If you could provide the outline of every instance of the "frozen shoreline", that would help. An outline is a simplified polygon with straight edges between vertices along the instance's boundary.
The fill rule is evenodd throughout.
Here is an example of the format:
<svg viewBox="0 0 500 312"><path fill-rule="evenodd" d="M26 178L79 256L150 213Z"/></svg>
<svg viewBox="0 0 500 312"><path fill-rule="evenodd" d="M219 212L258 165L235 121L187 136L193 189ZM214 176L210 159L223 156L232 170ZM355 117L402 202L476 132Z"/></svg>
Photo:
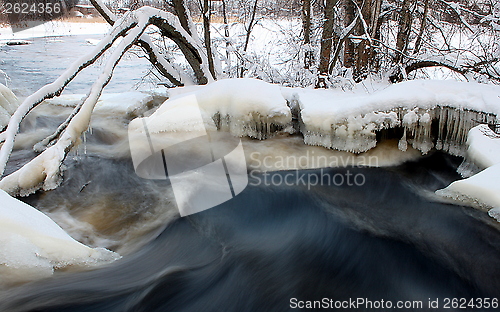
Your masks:
<svg viewBox="0 0 500 312"><path fill-rule="evenodd" d="M32 28L13 33L12 28L8 27L0 27L0 43L12 40L18 40L34 38L63 36L80 35L104 35L109 31L110 25L106 23L79 23L69 22L53 21L51 22L45 23Z"/></svg>

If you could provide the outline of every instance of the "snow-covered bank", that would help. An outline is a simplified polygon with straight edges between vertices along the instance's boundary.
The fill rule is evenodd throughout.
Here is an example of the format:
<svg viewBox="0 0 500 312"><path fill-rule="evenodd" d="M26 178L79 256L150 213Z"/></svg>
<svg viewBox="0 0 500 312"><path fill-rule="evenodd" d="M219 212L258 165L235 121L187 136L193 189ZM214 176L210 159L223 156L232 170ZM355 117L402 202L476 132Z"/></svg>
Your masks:
<svg viewBox="0 0 500 312"><path fill-rule="evenodd" d="M77 23L56 21L52 21L14 33L10 27L0 27L0 42L4 41L26 39L33 38L58 36L79 35L104 35L109 31L110 27L108 23Z"/></svg>
<svg viewBox="0 0 500 312"><path fill-rule="evenodd" d="M474 128L469 132L467 144L468 146L468 159L481 168L487 168L482 171L468 178L454 182L444 189L435 192L444 197L459 201L466 204L480 208L490 210L490 215L500 222L500 184L498 183L500 178L500 136L494 132L486 125L481 125Z"/></svg>
<svg viewBox="0 0 500 312"><path fill-rule="evenodd" d="M86 246L76 241L71 237L46 215L34 208L14 198L0 189L0 288L7 285L51 276L55 270L70 267L89 267L112 262L118 259L119 255L106 249L98 248L94 249Z"/></svg>
<svg viewBox="0 0 500 312"><path fill-rule="evenodd" d="M361 94L356 92L305 90L288 92L289 101L294 102L299 108L305 143L330 148L355 152L364 152L374 147L377 143L376 132L381 130L399 127L404 128L400 143L400 149L405 150L409 143L424 154L434 148L460 156L465 152L463 148L469 130L480 122L493 122L500 113L500 87L475 83L468 83L452 81L416 80L392 85L380 91ZM438 127L433 132L433 123Z"/></svg>

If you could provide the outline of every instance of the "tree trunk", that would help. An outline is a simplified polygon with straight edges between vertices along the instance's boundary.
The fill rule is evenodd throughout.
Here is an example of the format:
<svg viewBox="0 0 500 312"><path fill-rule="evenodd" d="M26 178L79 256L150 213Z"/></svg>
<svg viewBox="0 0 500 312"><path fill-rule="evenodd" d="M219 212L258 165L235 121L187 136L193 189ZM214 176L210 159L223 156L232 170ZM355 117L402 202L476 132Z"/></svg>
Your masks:
<svg viewBox="0 0 500 312"><path fill-rule="evenodd" d="M205 47L206 47L208 62L210 72L214 78L215 77L216 77L213 58L211 41L210 28L210 17L211 13L210 6L210 1L208 0L203 0L203 17L204 35Z"/></svg>
<svg viewBox="0 0 500 312"><path fill-rule="evenodd" d="M332 45L334 29L334 8L336 4L337 0L326 0L325 4L324 13L324 19L323 28L320 51L320 61L318 70L319 74L318 80L315 88L327 88L326 79L328 75L330 62L330 58L332 49Z"/></svg>
<svg viewBox="0 0 500 312"><path fill-rule="evenodd" d="M184 0L172 0L172 4L176 15L179 19L181 25L188 33L188 34L192 35L190 27L189 18L188 13L185 5Z"/></svg>
<svg viewBox="0 0 500 312"><path fill-rule="evenodd" d="M425 29L427 25L427 17L429 9L429 0L424 0L424 10L421 22L419 33L418 33L414 48L413 53L416 54L418 53L420 49L422 44L422 40Z"/></svg>
<svg viewBox="0 0 500 312"><path fill-rule="evenodd" d="M403 0L399 21L398 32L396 42L396 48L397 52L394 58L394 63L399 64L402 60L403 56L406 52L408 47L410 34L411 30L412 20L411 7L413 3L413 0Z"/></svg>
<svg viewBox="0 0 500 312"><path fill-rule="evenodd" d="M348 39L345 41L344 54L344 67L349 68L354 67L355 61L355 46L352 40ZM345 27L349 26L355 19L356 13L355 3L351 0L344 0L344 13L345 17L344 19L345 23Z"/></svg>
<svg viewBox="0 0 500 312"><path fill-rule="evenodd" d="M355 20L358 15L359 21L356 25L353 31L354 39L346 40L344 51L344 67L353 69L353 78L357 83L365 78L369 72L378 67L376 63L376 51L375 46L378 41L373 39L380 39L380 29L381 23L379 18L381 9L382 0L344 0L345 10L345 17L346 26L351 24Z"/></svg>
<svg viewBox="0 0 500 312"><path fill-rule="evenodd" d="M303 25L304 41L304 51L305 49L304 58L304 69L310 69L314 63L314 52L311 46L311 27L312 23L311 21L312 15L311 4L311 0L302 0L302 8L301 13Z"/></svg>

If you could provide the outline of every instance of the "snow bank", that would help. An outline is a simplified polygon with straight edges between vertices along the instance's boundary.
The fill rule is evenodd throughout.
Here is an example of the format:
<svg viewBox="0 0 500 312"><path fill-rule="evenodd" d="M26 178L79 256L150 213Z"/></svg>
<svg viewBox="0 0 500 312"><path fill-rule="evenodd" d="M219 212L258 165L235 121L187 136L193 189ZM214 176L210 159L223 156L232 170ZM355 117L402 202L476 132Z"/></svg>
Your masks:
<svg viewBox="0 0 500 312"><path fill-rule="evenodd" d="M190 131L196 116L200 113L205 124L206 130L223 130L240 137L246 136L259 139L264 139L273 135L276 131L291 128L292 116L286 101L283 97L279 86L273 85L254 79L227 79L217 81L205 86L197 86L173 89L169 92L171 97L148 119L149 130L157 133L167 131ZM193 97L197 98L194 102Z"/></svg>
<svg viewBox="0 0 500 312"><path fill-rule="evenodd" d="M76 241L71 237L46 215L34 208L10 196L0 189L0 286L12 283L21 282L51 276L55 270L72 266L79 266L88 267L111 262L119 258L118 254L102 248L90 248Z"/></svg>
<svg viewBox="0 0 500 312"><path fill-rule="evenodd" d="M478 123L474 120L490 122L495 120L495 116L500 114L499 98L500 94L500 87L473 83L450 81L416 80L392 85L371 94L364 94L334 91L302 90L295 93L290 100L295 102L299 109L305 142L309 144L353 152L364 152L376 146L376 131L400 126L404 132L400 142L400 149L406 150L408 143L425 154L433 147L455 154L463 154L462 146L465 142L468 131ZM438 133L431 134L431 125L438 122Z"/></svg>
<svg viewBox="0 0 500 312"><path fill-rule="evenodd" d="M0 84L0 130L7 126L11 115L13 114L19 105L19 101L12 91L2 84Z"/></svg>
<svg viewBox="0 0 500 312"><path fill-rule="evenodd" d="M489 214L500 222L500 186L499 182L500 172L500 135L496 134L486 125L481 125L474 128L469 132L468 139L468 153L467 158L478 166L486 169L468 178L454 182L444 189L436 191L438 195L460 201L469 205L485 209L492 209Z"/></svg>

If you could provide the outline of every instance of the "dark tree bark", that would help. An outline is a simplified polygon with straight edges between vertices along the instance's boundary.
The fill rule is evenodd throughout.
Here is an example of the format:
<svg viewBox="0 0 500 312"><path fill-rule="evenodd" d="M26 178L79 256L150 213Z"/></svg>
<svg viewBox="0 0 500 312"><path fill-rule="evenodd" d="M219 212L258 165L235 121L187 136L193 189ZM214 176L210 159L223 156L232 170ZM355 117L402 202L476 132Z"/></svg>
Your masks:
<svg viewBox="0 0 500 312"><path fill-rule="evenodd" d="M345 43L344 52L344 67L349 68L353 68L355 64L355 46L353 42L348 38ZM344 19L345 23L344 26L347 27L355 21L356 12L355 3L351 0L343 0L344 12Z"/></svg>
<svg viewBox="0 0 500 312"><path fill-rule="evenodd" d="M324 13L324 19L322 37L321 41L319 67L318 66L319 75L317 83L315 88L327 88L326 79L329 73L330 59L332 49L334 30L335 22L334 17L334 10L337 0L326 0L325 4Z"/></svg>
<svg viewBox="0 0 500 312"><path fill-rule="evenodd" d="M304 60L304 68L309 69L313 66L314 62L314 52L311 46L311 33L312 19L311 0L302 0L301 17L302 17L303 31L304 40L303 41L305 47Z"/></svg>
<svg viewBox="0 0 500 312"><path fill-rule="evenodd" d="M175 13L179 19L181 26L191 35L191 29L190 29L188 13L185 5L184 0L172 0L172 3Z"/></svg>
<svg viewBox="0 0 500 312"><path fill-rule="evenodd" d="M427 17L429 9L429 0L424 0L424 11L421 19L421 23L419 33L418 33L413 52L415 54L417 54L421 48L423 35L427 25Z"/></svg>
<svg viewBox="0 0 500 312"><path fill-rule="evenodd" d="M410 39L411 26L413 21L412 16L411 7L415 2L412 0L403 0L399 18L398 32L396 42L396 50L400 51L396 53L394 59L394 63L399 64L402 60L403 56L407 51L408 46Z"/></svg>
<svg viewBox="0 0 500 312"><path fill-rule="evenodd" d="M202 10L203 16L204 35L205 47L207 52L207 56L209 64L209 69L213 77L215 77L216 76L215 71L212 49L210 29L210 17L211 13L210 6L210 1L208 0L203 0L203 12Z"/></svg>
<svg viewBox="0 0 500 312"><path fill-rule="evenodd" d="M376 50L379 40L372 40L380 38L380 28L381 24L380 15L382 0L344 0L345 10L345 26L352 24L358 18L356 25L353 30L352 34L353 38L346 40L344 50L344 67L353 69L353 79L358 82L364 79L370 71L375 71L378 67Z"/></svg>
<svg viewBox="0 0 500 312"><path fill-rule="evenodd" d="M208 79L202 68L202 64L203 62L196 48L189 42L173 27L168 23L160 18L152 18L152 24L158 27L162 35L174 41L183 53L194 72L197 84L204 84L208 83ZM147 54L150 61L159 71L163 75L172 83L177 86L181 86L183 84L173 77L161 64L153 51L153 48L145 41L139 40L137 44L142 47ZM189 24L189 16L187 15L187 11L184 5L184 0L172 0L172 3L176 12L177 16L182 27L191 35ZM112 16L94 0L90 0L90 1L96 9L111 26L115 22ZM212 73L212 78L216 78L215 77Z"/></svg>

